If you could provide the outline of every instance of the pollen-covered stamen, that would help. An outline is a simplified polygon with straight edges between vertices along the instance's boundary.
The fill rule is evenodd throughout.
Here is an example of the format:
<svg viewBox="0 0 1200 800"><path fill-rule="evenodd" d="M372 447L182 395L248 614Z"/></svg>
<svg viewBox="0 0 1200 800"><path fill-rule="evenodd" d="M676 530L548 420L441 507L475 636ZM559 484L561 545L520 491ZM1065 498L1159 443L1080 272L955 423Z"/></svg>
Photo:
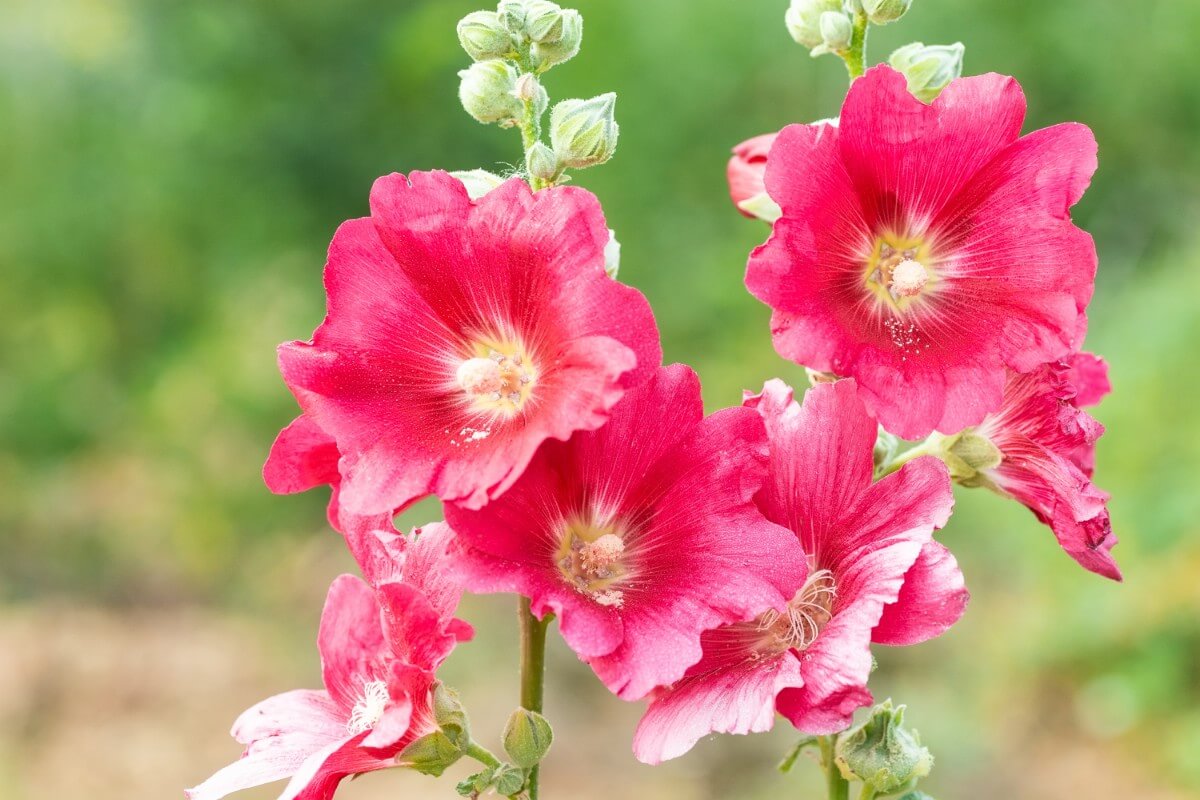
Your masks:
<svg viewBox="0 0 1200 800"><path fill-rule="evenodd" d="M362 693L352 709L350 717L346 725L348 731L352 736L374 728L382 717L391 698L386 683L381 681L364 682Z"/></svg>
<svg viewBox="0 0 1200 800"><path fill-rule="evenodd" d="M889 288L894 297L913 297L921 293L929 278L928 272L921 262L907 257L893 268Z"/></svg>
<svg viewBox="0 0 1200 800"><path fill-rule="evenodd" d="M823 628L832 617L837 591L833 574L830 570L824 569L810 573L804 584L789 603L786 612L769 611L760 617L758 628L765 636L764 647L773 651L791 649L804 650L814 642Z"/></svg>
<svg viewBox="0 0 1200 800"><path fill-rule="evenodd" d="M622 560L626 550L625 541L613 525L599 526L592 524L574 522L565 526L562 541L556 556L556 562L563 576L578 590L589 595L599 604L609 606L620 606L624 599L623 593L617 586L627 572Z"/></svg>
<svg viewBox="0 0 1200 800"><path fill-rule="evenodd" d="M507 339L484 337L472 343L470 349L471 355L460 363L455 372L455 381L475 410L484 413L499 413L511 416L520 411L531 395L537 378L537 371L520 345Z"/></svg>

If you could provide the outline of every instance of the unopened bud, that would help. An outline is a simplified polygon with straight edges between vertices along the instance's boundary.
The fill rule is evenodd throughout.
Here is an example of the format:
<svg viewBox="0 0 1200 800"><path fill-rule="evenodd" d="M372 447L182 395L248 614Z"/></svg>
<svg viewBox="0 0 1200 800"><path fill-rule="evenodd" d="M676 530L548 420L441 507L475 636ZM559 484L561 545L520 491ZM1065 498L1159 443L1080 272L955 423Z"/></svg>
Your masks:
<svg viewBox="0 0 1200 800"><path fill-rule="evenodd" d="M524 38L526 34L527 17L529 4L527 0L500 0L496 13L501 22L507 30L515 36Z"/></svg>
<svg viewBox="0 0 1200 800"><path fill-rule="evenodd" d="M438 777L462 756L462 752L442 731L438 730L417 739L410 743L397 757L397 765L410 768L427 775Z"/></svg>
<svg viewBox="0 0 1200 800"><path fill-rule="evenodd" d="M844 778L860 780L881 795L892 794L912 787L915 781L928 775L933 765L933 758L929 751L921 745L916 731L902 727L905 706L893 707L889 700L873 708L870 718L840 736L837 743L835 760Z"/></svg>
<svg viewBox="0 0 1200 800"><path fill-rule="evenodd" d="M551 43L559 41L564 33L564 10L555 3L544 0L530 0L527 6L525 30L530 40L539 43Z"/></svg>
<svg viewBox="0 0 1200 800"><path fill-rule="evenodd" d="M790 34L796 42L810 49L817 47L824 42L820 27L820 20L823 13L830 12L843 12L842 0L793 0L785 15L785 23Z"/></svg>
<svg viewBox="0 0 1200 800"><path fill-rule="evenodd" d="M465 749L470 742L469 721L458 692L440 682L435 685L432 699L433 713L436 724L452 743L459 749Z"/></svg>
<svg viewBox="0 0 1200 800"><path fill-rule="evenodd" d="M517 708L509 718L503 731L503 746L513 763L519 767L528 768L535 766L544 758L552 743L553 733L548 721L539 713L523 708Z"/></svg>
<svg viewBox="0 0 1200 800"><path fill-rule="evenodd" d="M965 46L961 44L927 46L919 41L900 48L889 57L889 64L906 76L908 91L923 102L931 103L945 87L962 74Z"/></svg>
<svg viewBox="0 0 1200 800"><path fill-rule="evenodd" d="M553 151L543 143L537 142L530 149L527 156L527 167L530 177L543 181L553 181L559 173L558 161Z"/></svg>
<svg viewBox="0 0 1200 800"><path fill-rule="evenodd" d="M555 40L534 41L530 49L530 59L539 71L544 71L553 66L566 62L578 54L581 46L583 31L583 20L578 11L564 8L561 12L561 33Z"/></svg>
<svg viewBox="0 0 1200 800"><path fill-rule="evenodd" d="M481 61L505 57L514 51L514 41L512 35L505 27L496 13L487 11L477 11L469 14L459 21L457 31L460 43L469 56L476 61Z"/></svg>
<svg viewBox="0 0 1200 800"><path fill-rule="evenodd" d="M603 251L605 272L611 278L616 280L619 270L621 247L620 243L617 239L613 230L609 229L609 239Z"/></svg>
<svg viewBox="0 0 1200 800"><path fill-rule="evenodd" d="M990 439L978 433L971 427L959 433L938 439L936 453L946 465L952 479L959 484L970 487L991 487L992 483L987 473L999 466L1003 459L1003 454Z"/></svg>
<svg viewBox="0 0 1200 800"><path fill-rule="evenodd" d="M532 103L535 116L540 119L548 106L549 100L547 91L541 84L536 75L529 73L522 73L517 81L514 90L514 94L519 101Z"/></svg>
<svg viewBox="0 0 1200 800"><path fill-rule="evenodd" d="M830 11L822 13L819 19L819 28L822 39L822 43L818 50L822 49L829 52L838 52L848 50L853 37L853 23L849 16L841 11ZM819 54L815 49L814 56Z"/></svg>
<svg viewBox="0 0 1200 800"><path fill-rule="evenodd" d="M884 25L900 19L910 8L913 0L861 0L862 6L871 23L878 25Z"/></svg>
<svg viewBox="0 0 1200 800"><path fill-rule="evenodd" d="M465 171L453 171L449 174L462 182L471 200L477 200L484 196L493 189L501 185L504 181L503 177L482 169L476 169Z"/></svg>
<svg viewBox="0 0 1200 800"><path fill-rule="evenodd" d="M587 100L567 100L557 103L551 112L550 123L550 137L555 154L562 165L569 168L585 168L604 163L612 157L617 145L619 127L615 121L616 93L609 93Z"/></svg>
<svg viewBox="0 0 1200 800"><path fill-rule="evenodd" d="M516 97L514 91L518 75L517 70L506 62L498 60L475 62L470 68L459 72L461 80L459 96L464 109L480 123L511 123L523 114L523 105Z"/></svg>

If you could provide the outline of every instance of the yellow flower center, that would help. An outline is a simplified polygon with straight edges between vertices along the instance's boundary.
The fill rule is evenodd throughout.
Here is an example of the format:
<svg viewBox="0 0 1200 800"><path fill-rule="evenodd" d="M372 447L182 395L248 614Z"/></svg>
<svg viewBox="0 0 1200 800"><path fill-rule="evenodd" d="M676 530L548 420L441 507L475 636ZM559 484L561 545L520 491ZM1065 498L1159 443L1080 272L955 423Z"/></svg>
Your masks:
<svg viewBox="0 0 1200 800"><path fill-rule="evenodd" d="M866 260L864 284L874 295L893 309L901 311L905 310L922 295L928 292L936 281L936 273L929 268L933 260L927 244L919 239L907 239L886 235L877 239L873 250Z"/></svg>
<svg viewBox="0 0 1200 800"><path fill-rule="evenodd" d="M559 547L555 555L555 561L565 579L577 589L602 605L620 607L624 599L619 583L627 574L627 569L622 560L626 547L623 532L615 522L602 523L586 520L576 519L567 521L563 528Z"/></svg>
<svg viewBox="0 0 1200 800"><path fill-rule="evenodd" d="M467 356L458 365L455 374L455 382L470 403L473 410L481 414L511 416L518 414L529 400L537 381L537 370L521 343L512 338L482 336L471 342Z"/></svg>

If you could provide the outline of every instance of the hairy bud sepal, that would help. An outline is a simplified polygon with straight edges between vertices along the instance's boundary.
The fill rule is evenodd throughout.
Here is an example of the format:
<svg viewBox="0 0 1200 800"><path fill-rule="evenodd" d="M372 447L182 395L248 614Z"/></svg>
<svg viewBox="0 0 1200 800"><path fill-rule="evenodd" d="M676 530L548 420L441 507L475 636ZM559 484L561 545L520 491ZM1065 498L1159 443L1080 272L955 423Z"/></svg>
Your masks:
<svg viewBox="0 0 1200 800"><path fill-rule="evenodd" d="M475 62L471 67L458 73L461 79L459 97L464 109L478 121L485 124L498 123L504 125L513 125L524 114L524 105L517 97L515 91L519 74L513 66L501 60Z"/></svg>
<svg viewBox="0 0 1200 800"><path fill-rule="evenodd" d="M819 19L819 29L822 39L821 44L814 48L811 53L814 57L827 53L841 53L849 50L854 34L854 23L848 15L840 11L823 12Z"/></svg>
<svg viewBox="0 0 1200 800"><path fill-rule="evenodd" d="M413 769L424 774L437 777L462 757L463 751L442 731L438 730L417 739L409 744L397 757L397 765Z"/></svg>
<svg viewBox="0 0 1200 800"><path fill-rule="evenodd" d="M550 124L550 137L555 155L564 167L580 169L602 164L609 160L615 152L620 129L615 120L616 93L608 93L588 100L567 100L557 103L551 111Z"/></svg>
<svg viewBox="0 0 1200 800"><path fill-rule="evenodd" d="M480 61L510 57L516 54L515 40L496 12L477 11L469 14L459 21L457 28L458 37L462 47L473 60Z"/></svg>
<svg viewBox="0 0 1200 800"><path fill-rule="evenodd" d="M539 73L567 61L577 55L581 47L583 31L583 20L580 14L572 9L562 9L557 24L547 36L556 35L554 39L533 40L530 49L530 60Z"/></svg>
<svg viewBox="0 0 1200 800"><path fill-rule="evenodd" d="M450 741L460 750L465 750L470 743L469 721L458 692L438 681L433 692L432 703L435 722Z"/></svg>
<svg viewBox="0 0 1200 800"><path fill-rule="evenodd" d="M553 741L553 731L547 720L539 713L519 707L510 715L503 732L503 746L514 765L523 768L530 768L537 765L545 756Z"/></svg>
<svg viewBox="0 0 1200 800"><path fill-rule="evenodd" d="M962 74L965 46L961 43L927 46L920 42L915 42L898 49L889 57L889 64L905 76L909 92L925 103L932 103L943 89Z"/></svg>
<svg viewBox="0 0 1200 800"><path fill-rule="evenodd" d="M898 20L908 12L912 4L912 0L861 0L862 9L867 15L870 22L877 25L884 25Z"/></svg>
<svg viewBox="0 0 1200 800"><path fill-rule="evenodd" d="M837 743L835 761L846 780L860 780L879 794L891 794L912 789L916 781L928 775L933 766L933 758L929 751L921 745L917 731L903 728L904 705L893 707L891 701L887 700L873 709L869 718L840 736Z"/></svg>
<svg viewBox="0 0 1200 800"><path fill-rule="evenodd" d="M937 456L945 463L952 479L963 486L992 488L993 484L986 474L1000 465L1004 456L992 441L970 428L951 436L938 436L933 442Z"/></svg>

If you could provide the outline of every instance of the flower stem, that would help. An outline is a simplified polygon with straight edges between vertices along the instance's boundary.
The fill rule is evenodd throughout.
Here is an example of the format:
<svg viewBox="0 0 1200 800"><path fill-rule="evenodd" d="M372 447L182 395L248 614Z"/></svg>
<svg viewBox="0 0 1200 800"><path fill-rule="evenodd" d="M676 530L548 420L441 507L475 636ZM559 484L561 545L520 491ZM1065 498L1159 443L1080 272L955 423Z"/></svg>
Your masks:
<svg viewBox="0 0 1200 800"><path fill-rule="evenodd" d="M464 754L486 766L494 768L500 766L501 762L497 757L485 748L472 741L467 747Z"/></svg>
<svg viewBox="0 0 1200 800"><path fill-rule="evenodd" d="M828 800L849 800L849 783L842 775L834 759L835 748L838 734L819 737L822 767L826 770Z"/></svg>
<svg viewBox="0 0 1200 800"><path fill-rule="evenodd" d="M839 53L846 65L851 82L864 74L866 66L866 50L868 26L868 19L864 11L858 11L853 14L853 30L851 42L847 50Z"/></svg>
<svg viewBox="0 0 1200 800"><path fill-rule="evenodd" d="M543 620L538 620L531 611L531 600L522 596L519 603L519 615L521 646L520 671L521 675L520 694L520 703L523 708L540 714L543 709L545 650L547 629L553 618L549 613ZM527 787L530 800L538 800L538 790L539 768L535 766L530 770Z"/></svg>
<svg viewBox="0 0 1200 800"><path fill-rule="evenodd" d="M889 461L881 466L876 470L875 479L880 479L897 471L908 462L924 455L937 455L938 449L942 439L941 435L935 432L925 440L910 448L898 454Z"/></svg>
<svg viewBox="0 0 1200 800"><path fill-rule="evenodd" d="M857 800L876 800L877 792L870 784L864 784Z"/></svg>

